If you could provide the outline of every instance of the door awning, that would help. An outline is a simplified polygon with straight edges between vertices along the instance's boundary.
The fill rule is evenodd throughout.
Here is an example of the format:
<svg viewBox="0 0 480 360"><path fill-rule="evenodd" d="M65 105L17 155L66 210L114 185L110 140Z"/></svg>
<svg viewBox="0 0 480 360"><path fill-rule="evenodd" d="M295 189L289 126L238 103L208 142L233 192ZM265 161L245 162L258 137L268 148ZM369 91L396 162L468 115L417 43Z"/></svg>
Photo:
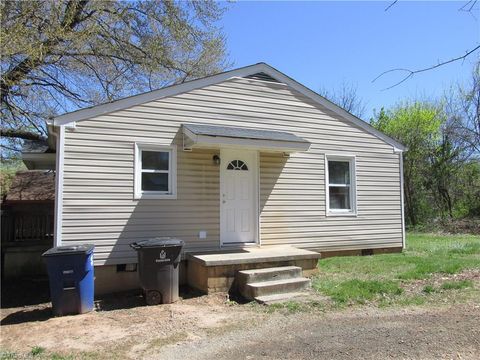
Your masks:
<svg viewBox="0 0 480 360"><path fill-rule="evenodd" d="M184 149L197 148L240 147L268 151L275 151L289 153L303 151L307 151L310 146L310 142L291 133L278 131L267 130L225 126L198 125L196 124L183 124Z"/></svg>

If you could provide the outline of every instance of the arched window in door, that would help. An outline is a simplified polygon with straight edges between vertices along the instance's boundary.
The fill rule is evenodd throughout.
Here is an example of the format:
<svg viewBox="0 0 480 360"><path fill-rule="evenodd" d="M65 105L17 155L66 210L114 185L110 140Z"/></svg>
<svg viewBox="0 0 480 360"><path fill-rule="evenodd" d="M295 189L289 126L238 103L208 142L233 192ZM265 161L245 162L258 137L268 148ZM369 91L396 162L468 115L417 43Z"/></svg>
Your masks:
<svg viewBox="0 0 480 360"><path fill-rule="evenodd" d="M228 164L227 169L228 170L248 170L248 167L244 161L240 160L233 160Z"/></svg>

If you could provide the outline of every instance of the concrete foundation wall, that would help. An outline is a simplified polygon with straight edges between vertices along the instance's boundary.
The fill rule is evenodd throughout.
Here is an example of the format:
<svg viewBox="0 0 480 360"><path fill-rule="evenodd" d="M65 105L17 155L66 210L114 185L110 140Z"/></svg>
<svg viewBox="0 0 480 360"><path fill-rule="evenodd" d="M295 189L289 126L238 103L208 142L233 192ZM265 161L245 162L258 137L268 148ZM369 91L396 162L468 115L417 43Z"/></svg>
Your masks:
<svg viewBox="0 0 480 360"><path fill-rule="evenodd" d="M395 253L399 253L403 251L402 247L394 247L390 248L367 249L351 250L329 251L318 251L321 255L321 259L337 256L362 256L380 254Z"/></svg>
<svg viewBox="0 0 480 360"><path fill-rule="evenodd" d="M46 267L41 255L51 246L45 245L38 245L33 246L10 247L3 250L4 252L2 260L3 264L2 263L3 277L6 279L23 277L27 276L46 275Z"/></svg>
<svg viewBox="0 0 480 360"><path fill-rule="evenodd" d="M95 296L103 295L118 292L133 290L141 288L138 276L138 271L117 271L117 265L104 266L95 266L94 270L95 272ZM186 261L180 262L179 277L180 285L186 284Z"/></svg>

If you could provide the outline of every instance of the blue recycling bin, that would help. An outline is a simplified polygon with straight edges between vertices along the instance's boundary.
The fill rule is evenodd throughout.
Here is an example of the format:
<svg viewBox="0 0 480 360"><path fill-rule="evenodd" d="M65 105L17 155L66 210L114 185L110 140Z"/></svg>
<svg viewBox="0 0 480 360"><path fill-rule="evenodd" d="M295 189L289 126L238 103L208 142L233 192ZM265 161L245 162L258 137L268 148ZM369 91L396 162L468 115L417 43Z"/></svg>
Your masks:
<svg viewBox="0 0 480 360"><path fill-rule="evenodd" d="M54 315L59 316L85 313L93 310L94 306L94 286L93 245L76 245L74 246L60 246L52 248L47 251L42 255L46 262L49 279L51 300Z"/></svg>

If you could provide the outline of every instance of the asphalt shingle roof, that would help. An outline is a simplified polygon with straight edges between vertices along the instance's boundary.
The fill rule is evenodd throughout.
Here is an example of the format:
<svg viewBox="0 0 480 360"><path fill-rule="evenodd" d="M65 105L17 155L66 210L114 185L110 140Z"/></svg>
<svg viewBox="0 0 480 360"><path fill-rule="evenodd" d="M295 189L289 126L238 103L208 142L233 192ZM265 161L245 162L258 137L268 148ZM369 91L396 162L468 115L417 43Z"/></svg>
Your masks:
<svg viewBox="0 0 480 360"><path fill-rule="evenodd" d="M182 125L194 134L199 135L221 137L239 138L248 139L284 141L303 143L309 143L308 141L291 133L278 131L254 129L238 127L220 126L207 125L187 124Z"/></svg>

